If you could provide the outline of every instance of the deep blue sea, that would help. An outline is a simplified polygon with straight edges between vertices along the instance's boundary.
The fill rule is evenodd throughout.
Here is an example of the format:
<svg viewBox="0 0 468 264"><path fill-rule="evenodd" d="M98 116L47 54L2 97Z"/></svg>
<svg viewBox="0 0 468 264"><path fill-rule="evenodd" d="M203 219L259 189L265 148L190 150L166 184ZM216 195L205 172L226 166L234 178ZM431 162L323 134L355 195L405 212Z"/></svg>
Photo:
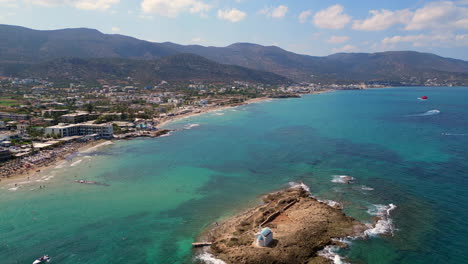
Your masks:
<svg viewBox="0 0 468 264"><path fill-rule="evenodd" d="M212 223L258 203L260 195L288 186L290 182L304 182L319 199L339 201L348 215L371 224L376 213L394 206L384 224L385 234L373 234L369 239L352 241L350 248L337 251L345 262L379 264L400 263L411 264L448 263L459 264L468 262L468 87L412 87L331 92L317 95L307 95L299 99L282 99L236 107L178 121L167 126L178 130L167 137L116 142L89 152L82 153L46 172L32 183L22 182L19 188L9 185L0 185L0 264L30 263L42 254L50 254L53 263L67 264L148 263L191 263L196 261L190 246L199 233ZM348 175L357 179L351 186L334 181L337 175ZM111 186L99 186L74 184L75 179L95 180ZM425 101L416 99L424 95L430 98ZM46 189L39 189L39 185L46 185Z"/></svg>

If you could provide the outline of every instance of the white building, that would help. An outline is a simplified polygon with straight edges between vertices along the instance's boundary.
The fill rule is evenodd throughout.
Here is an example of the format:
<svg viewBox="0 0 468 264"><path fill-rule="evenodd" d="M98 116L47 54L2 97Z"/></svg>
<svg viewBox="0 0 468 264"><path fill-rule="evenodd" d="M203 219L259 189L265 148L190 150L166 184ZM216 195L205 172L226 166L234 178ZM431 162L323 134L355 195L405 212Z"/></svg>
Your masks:
<svg viewBox="0 0 468 264"><path fill-rule="evenodd" d="M263 228L261 231L256 234L256 242L257 246L262 247L267 247L273 240L273 233L270 228L266 227L268 228Z"/></svg>
<svg viewBox="0 0 468 264"><path fill-rule="evenodd" d="M78 136L82 136L96 134L104 138L113 138L113 127L111 123L103 124L81 123L77 124L60 124L55 126L47 127L43 133L51 135L53 134L58 135L61 137Z"/></svg>

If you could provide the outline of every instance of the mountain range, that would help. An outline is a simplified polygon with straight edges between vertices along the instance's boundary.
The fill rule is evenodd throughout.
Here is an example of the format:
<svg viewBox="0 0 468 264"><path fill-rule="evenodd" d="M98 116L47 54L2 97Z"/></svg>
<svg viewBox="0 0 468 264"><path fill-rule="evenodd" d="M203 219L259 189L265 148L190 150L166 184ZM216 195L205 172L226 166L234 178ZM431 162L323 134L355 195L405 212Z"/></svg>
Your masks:
<svg viewBox="0 0 468 264"><path fill-rule="evenodd" d="M433 54L410 51L394 51L374 53L340 53L321 57L297 54L274 46L264 46L248 43L238 43L225 47L206 47L198 45L181 45L169 42L156 43L116 34L104 34L96 30L83 28L40 31L17 26L0 25L0 75L10 76L29 74L36 74L42 77L63 77L63 70L55 71L64 67L71 71L79 70L86 76L96 75L95 77L112 75L118 77L138 69L144 73L135 74L148 81L159 78L168 78L186 80L199 76L201 80L242 79L261 82L282 83L291 81L302 82L340 83L359 82L383 82L397 84L423 84L429 79L435 79L439 82L460 85L468 85L468 61L441 57Z"/></svg>

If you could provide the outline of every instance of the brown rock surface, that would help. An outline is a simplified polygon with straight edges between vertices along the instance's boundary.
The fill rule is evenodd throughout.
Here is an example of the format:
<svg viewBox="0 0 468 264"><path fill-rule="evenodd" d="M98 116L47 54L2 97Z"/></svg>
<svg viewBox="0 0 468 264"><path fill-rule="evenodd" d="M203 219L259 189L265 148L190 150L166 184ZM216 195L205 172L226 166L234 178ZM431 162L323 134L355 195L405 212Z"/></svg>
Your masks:
<svg viewBox="0 0 468 264"><path fill-rule="evenodd" d="M330 261L316 254L326 246L334 244L332 239L353 235L363 231L365 226L342 212L339 208L335 208L318 201L310 196L309 193L300 188L292 188L267 195L262 198L264 204L250 210L240 215L231 218L211 230L207 236L208 241L214 241L209 251L218 258L230 264L247 263L251 264L284 263L330 263ZM259 230L262 223L262 227L268 227L274 232L274 240L267 249L254 246L255 235Z"/></svg>

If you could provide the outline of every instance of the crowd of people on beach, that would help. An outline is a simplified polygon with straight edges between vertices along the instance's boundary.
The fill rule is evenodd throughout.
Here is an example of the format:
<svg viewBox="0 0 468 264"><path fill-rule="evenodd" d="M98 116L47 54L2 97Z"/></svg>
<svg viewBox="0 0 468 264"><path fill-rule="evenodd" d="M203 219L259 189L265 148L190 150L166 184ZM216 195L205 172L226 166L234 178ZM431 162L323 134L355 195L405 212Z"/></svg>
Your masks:
<svg viewBox="0 0 468 264"><path fill-rule="evenodd" d="M71 143L67 143L52 149L39 151L26 157L21 158L17 158L0 164L0 178L9 178L17 175L28 174L32 171L39 169L37 168L48 166L57 161L64 158L68 154L75 152L80 148L89 143L87 142L73 142Z"/></svg>

